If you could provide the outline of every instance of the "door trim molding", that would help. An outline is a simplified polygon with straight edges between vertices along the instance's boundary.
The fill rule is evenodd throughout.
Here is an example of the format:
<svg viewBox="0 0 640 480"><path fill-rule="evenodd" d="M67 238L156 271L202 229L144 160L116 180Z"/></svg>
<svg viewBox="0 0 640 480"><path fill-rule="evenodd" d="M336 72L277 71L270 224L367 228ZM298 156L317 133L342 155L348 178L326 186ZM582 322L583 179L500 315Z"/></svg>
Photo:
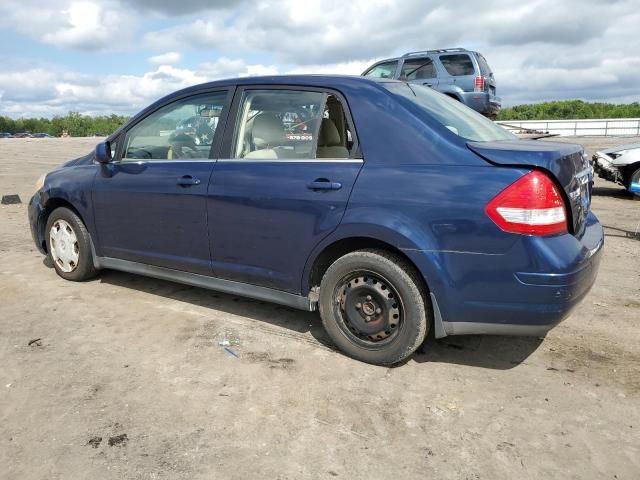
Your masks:
<svg viewBox="0 0 640 480"><path fill-rule="evenodd" d="M306 311L315 311L317 303L311 301L309 297L294 294L283 291L210 276L192 273L109 257L94 257L94 263L100 268L105 268L122 271L185 284L226 293L238 295L279 304Z"/></svg>
<svg viewBox="0 0 640 480"><path fill-rule="evenodd" d="M268 159L250 158L252 159L244 158L239 158L235 159L217 159L218 163L294 163L317 163L321 164L334 163L361 164L365 163L363 159Z"/></svg>

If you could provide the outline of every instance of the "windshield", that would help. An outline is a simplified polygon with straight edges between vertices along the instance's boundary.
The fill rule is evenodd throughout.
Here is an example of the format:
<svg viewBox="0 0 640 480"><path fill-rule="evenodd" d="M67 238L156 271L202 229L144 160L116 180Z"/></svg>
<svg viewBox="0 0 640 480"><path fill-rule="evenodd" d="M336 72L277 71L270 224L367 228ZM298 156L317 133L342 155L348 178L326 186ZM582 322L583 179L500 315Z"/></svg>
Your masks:
<svg viewBox="0 0 640 480"><path fill-rule="evenodd" d="M459 102L421 85L390 82L382 85L393 94L401 96L411 101L448 129L457 135L468 140L481 142L486 141L513 140L515 136L478 113Z"/></svg>

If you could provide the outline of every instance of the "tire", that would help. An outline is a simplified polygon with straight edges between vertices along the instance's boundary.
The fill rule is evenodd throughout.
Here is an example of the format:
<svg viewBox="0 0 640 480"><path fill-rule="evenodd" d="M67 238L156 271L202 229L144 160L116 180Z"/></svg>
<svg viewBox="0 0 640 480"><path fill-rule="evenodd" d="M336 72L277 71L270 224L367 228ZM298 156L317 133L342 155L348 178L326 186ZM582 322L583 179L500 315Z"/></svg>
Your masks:
<svg viewBox="0 0 640 480"><path fill-rule="evenodd" d="M93 259L90 235L82 221L74 211L64 207L59 207L49 214L46 226L45 233L48 255L58 275L66 280L75 281L83 281L93 277L97 273L93 263Z"/></svg>
<svg viewBox="0 0 640 480"><path fill-rule="evenodd" d="M401 257L385 250L367 249L350 253L336 260L326 271L321 282L319 302L320 315L325 329L336 346L348 356L367 363L388 366L405 360L422 344L429 330L431 321L431 305L422 289L419 273Z"/></svg>

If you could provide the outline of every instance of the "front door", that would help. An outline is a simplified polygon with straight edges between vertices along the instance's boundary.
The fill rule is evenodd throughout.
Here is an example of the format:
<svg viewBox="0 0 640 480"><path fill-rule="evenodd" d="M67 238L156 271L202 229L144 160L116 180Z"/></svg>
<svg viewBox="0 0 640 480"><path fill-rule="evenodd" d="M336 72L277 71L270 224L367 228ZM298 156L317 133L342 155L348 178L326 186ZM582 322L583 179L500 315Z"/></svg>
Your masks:
<svg viewBox="0 0 640 480"><path fill-rule="evenodd" d="M438 85L439 81L435 65L431 58L427 57L423 57L421 58L417 58L405 59L402 66L400 77L400 79L411 83L415 83L431 87L435 87Z"/></svg>
<svg viewBox="0 0 640 480"><path fill-rule="evenodd" d="M223 90L183 98L163 107L141 120L118 139L122 143L113 162L101 166L94 185L93 196L94 211L100 254L103 256L196 273L210 274L211 270L206 207L207 186L216 160L212 159L212 147L218 140L217 129L218 121L222 123L228 101L229 91Z"/></svg>
<svg viewBox="0 0 640 480"><path fill-rule="evenodd" d="M356 158L357 144L351 123L339 95L315 90L292 89L245 89L236 94L235 106L237 125L230 124L225 135L228 146L227 157L219 160L214 170L208 196L208 212L214 275L225 278L292 292L299 293L303 268L312 248L339 225L363 160Z"/></svg>

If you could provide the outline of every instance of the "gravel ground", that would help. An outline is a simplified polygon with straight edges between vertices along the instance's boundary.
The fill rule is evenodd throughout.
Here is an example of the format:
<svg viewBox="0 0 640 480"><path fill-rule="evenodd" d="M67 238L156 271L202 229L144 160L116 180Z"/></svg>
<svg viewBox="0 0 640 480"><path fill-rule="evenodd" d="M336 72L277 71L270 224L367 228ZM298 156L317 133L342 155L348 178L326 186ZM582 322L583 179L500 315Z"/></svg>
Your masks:
<svg viewBox="0 0 640 480"><path fill-rule="evenodd" d="M640 205L616 185L597 180L592 207L606 228L606 247L598 281L587 298L570 317L544 339L479 336L427 341L423 351L398 368L382 368L359 363L331 350L316 314L108 270L90 282L72 283L60 279L31 244L25 204L0 207L0 479L235 479L258 478L289 479L342 478L544 479L571 478L638 479L640 471L640 240ZM18 193L26 203L38 176L64 160L87 152L96 139L0 139L0 194ZM591 152L597 147L640 140L628 139L575 139ZM218 345L225 336L237 358Z"/></svg>

